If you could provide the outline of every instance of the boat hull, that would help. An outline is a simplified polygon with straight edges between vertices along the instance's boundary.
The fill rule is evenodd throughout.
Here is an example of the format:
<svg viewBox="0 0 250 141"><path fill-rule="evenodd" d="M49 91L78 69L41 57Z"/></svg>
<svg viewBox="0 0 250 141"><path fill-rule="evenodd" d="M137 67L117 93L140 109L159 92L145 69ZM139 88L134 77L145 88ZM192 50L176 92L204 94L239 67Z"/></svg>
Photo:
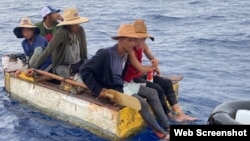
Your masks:
<svg viewBox="0 0 250 141"><path fill-rule="evenodd" d="M70 93L66 91L59 89L59 86L50 82L46 81L36 82L32 82L19 77L14 76L14 71L4 67L5 88L9 95L11 97L20 101L28 104L39 110L45 114L52 116L60 120L68 122L76 126L84 128L97 135L105 138L113 140L117 140L124 139L135 134L142 129L145 125L138 111L135 110L128 107L120 106L117 105L108 100L98 99L96 97L92 96L90 92L86 92L79 95ZM178 98L178 93L179 83L173 84L176 95Z"/></svg>

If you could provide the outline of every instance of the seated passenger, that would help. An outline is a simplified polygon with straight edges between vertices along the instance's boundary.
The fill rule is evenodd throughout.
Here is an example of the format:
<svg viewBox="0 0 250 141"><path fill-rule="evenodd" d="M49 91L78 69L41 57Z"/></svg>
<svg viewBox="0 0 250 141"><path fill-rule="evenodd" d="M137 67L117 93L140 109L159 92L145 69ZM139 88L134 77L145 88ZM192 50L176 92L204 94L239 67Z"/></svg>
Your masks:
<svg viewBox="0 0 250 141"><path fill-rule="evenodd" d="M55 9L50 6L46 6L41 9L41 15L43 19L44 20L40 22L35 24L36 26L40 28L40 34L46 38L48 42L50 42L54 34L58 27L56 25L58 24L58 20L61 21L63 21L63 19L59 12L62 10L58 9Z"/></svg>
<svg viewBox="0 0 250 141"><path fill-rule="evenodd" d="M89 60L81 66L80 71L80 75L82 80L93 93L94 96L102 98L106 97L105 93L106 89L113 89L124 93L134 97L138 99L141 105L141 109L139 112L145 122L151 127L158 137L164 140L169 140L170 136L168 132L169 130L169 126L168 119L162 107L156 90L134 83L124 83L122 78L122 74L128 53L132 51L135 45L135 41L137 37L132 24L122 24L119 29L117 36L111 37L119 42L112 47L101 49ZM155 116L159 119L161 125L156 121ZM154 116L150 110L150 106L155 114Z"/></svg>
<svg viewBox="0 0 250 141"><path fill-rule="evenodd" d="M132 52L129 53L128 61L126 65L126 70L125 68L123 79L128 82L145 83L147 87L149 87L157 90L162 105L165 112L168 116L168 117L173 119L178 122L191 121L197 120L198 119L185 114L179 104L177 99L173 88L172 81L166 78L161 77L160 75L160 71L158 67L158 61L153 55L149 48L146 44L145 42L146 38L151 38L149 39L154 40L154 38L147 34L147 29L145 24L143 20L136 20L133 25L134 25L135 31L139 34L141 38L140 39L136 39L136 43L134 47ZM143 66L142 63L142 59L143 53L145 54L148 59L152 62L152 66ZM153 82L147 81L145 73L149 72L150 71L154 71L157 75L153 75ZM171 106L174 113L174 117L172 114L167 105L166 100L170 103L170 107Z"/></svg>
<svg viewBox="0 0 250 141"><path fill-rule="evenodd" d="M37 69L50 55L52 58L52 65L53 71L54 73L63 77L68 78L79 72L79 68L82 63L87 59L87 46L85 33L84 28L79 24L84 23L85 23L89 21L89 19L85 17L80 17L76 8L66 8L64 11L63 15L64 21L58 24L59 28L58 28L53 36L53 39L51 40L46 48L39 57L34 65L30 66Z"/></svg>
<svg viewBox="0 0 250 141"><path fill-rule="evenodd" d="M33 66L37 60L37 59L43 51L45 47L46 47L48 43L46 39L42 36L38 34L40 34L40 29L32 24L29 18L26 17L22 18L19 26L13 29L15 30L13 31L17 38L24 38L24 40L22 42L22 47L24 51L28 65L28 67ZM40 69L45 70L51 63L50 59L48 59L43 62L44 63L37 66Z"/></svg>

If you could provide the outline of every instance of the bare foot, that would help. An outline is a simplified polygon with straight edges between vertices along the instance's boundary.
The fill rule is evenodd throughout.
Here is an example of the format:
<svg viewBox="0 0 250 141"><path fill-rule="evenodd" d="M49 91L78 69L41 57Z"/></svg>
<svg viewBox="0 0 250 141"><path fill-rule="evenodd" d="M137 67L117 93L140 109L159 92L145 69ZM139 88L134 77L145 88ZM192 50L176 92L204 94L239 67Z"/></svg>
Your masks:
<svg viewBox="0 0 250 141"><path fill-rule="evenodd" d="M167 134L159 133L161 132L154 131L157 136L162 140L160 141L169 141L170 139L170 134L169 133Z"/></svg>
<svg viewBox="0 0 250 141"><path fill-rule="evenodd" d="M186 122L198 120L198 118L192 117L183 113L178 113L175 118L175 121L178 122Z"/></svg>
<svg viewBox="0 0 250 141"><path fill-rule="evenodd" d="M175 117L174 116L170 111L167 115L167 117L171 120L175 120Z"/></svg>
<svg viewBox="0 0 250 141"><path fill-rule="evenodd" d="M167 134L165 137L161 138L161 141L170 141L170 134Z"/></svg>

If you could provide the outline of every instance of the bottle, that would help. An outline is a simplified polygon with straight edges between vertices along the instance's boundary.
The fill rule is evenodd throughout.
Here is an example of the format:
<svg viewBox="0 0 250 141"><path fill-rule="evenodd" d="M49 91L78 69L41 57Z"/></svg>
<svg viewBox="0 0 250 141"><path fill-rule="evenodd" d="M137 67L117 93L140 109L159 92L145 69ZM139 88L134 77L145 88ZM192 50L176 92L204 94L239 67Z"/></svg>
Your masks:
<svg viewBox="0 0 250 141"><path fill-rule="evenodd" d="M153 82L153 71L149 71L147 74L147 81Z"/></svg>

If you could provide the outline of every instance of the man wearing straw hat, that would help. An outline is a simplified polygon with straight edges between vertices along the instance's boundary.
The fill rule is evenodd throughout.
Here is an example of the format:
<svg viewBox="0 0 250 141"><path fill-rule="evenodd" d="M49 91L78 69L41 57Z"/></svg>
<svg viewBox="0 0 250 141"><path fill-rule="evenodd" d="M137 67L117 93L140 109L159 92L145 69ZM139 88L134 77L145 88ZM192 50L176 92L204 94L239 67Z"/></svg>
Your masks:
<svg viewBox="0 0 250 141"><path fill-rule="evenodd" d="M35 65L31 66L34 68L38 68L38 66L44 62L48 57L52 55L52 64L53 72L57 74L66 78L70 77L74 74L78 72L79 72L79 68L82 63L87 59L87 46L84 28L79 24L84 23L85 23L89 21L89 19L85 17L80 17L76 8L66 8L64 11L63 15L64 21L58 24L57 26L59 27L56 31L53 37L53 38L48 45L48 46L43 52L38 59Z"/></svg>
<svg viewBox="0 0 250 141"><path fill-rule="evenodd" d="M136 39L136 44L132 52L130 52L128 56L128 60L126 64L126 68L124 69L124 73L123 77L125 81L129 82L132 81L138 83L145 83L147 87L149 87L157 90L162 105L165 112L168 116L168 117L173 119L178 122L184 122L197 120L198 119L185 114L182 109L178 102L178 100L176 97L171 80L160 76L160 71L157 65L154 64L158 64L158 61L154 56L145 42L146 39L149 38L153 41L155 39L147 33L147 28L145 23L144 20L135 20L133 24L136 32L141 37L140 39ZM151 66L145 66L140 63L142 63L142 59L143 53L145 54L148 59L152 62L153 62ZM154 71L157 75L153 75L153 82L147 81L146 80L146 75L143 73L146 73L150 71ZM176 113L174 117L171 112L166 103L166 97L170 105L174 113Z"/></svg>
<svg viewBox="0 0 250 141"><path fill-rule="evenodd" d="M53 35L55 32L57 28L58 20L63 21L63 19L61 15L58 13L62 10L58 9L55 9L50 6L46 6L41 9L41 15L43 19L44 20L40 22L35 24L35 25L39 27L41 32L39 33L43 36L48 40L48 42L52 39Z"/></svg>
<svg viewBox="0 0 250 141"><path fill-rule="evenodd" d="M32 24L31 20L27 17L23 17L21 20L20 25L13 30L13 31L17 38L24 38L24 40L22 42L22 47L24 51L28 65L29 66L30 66L34 65L40 55L45 47L46 47L48 43L46 39L42 36L38 34L40 34L40 29ZM49 59L47 60L38 66L37 67L43 70L47 68L50 64L51 63Z"/></svg>
<svg viewBox="0 0 250 141"><path fill-rule="evenodd" d="M126 62L128 53L132 51L135 44L135 40L139 37L135 32L134 28L132 24L122 24L119 28L117 36L111 38L118 41L118 43L112 47L99 50L93 57L80 67L80 73L82 80L93 93L96 96L100 98L106 98L105 90L110 89L116 90L137 98L141 105L141 109L139 112L144 120L154 131L158 137L162 139L169 140L170 136L168 132L169 128L168 120L161 105L160 106L160 101L156 90L134 83L124 83L122 78L122 74L125 62ZM149 110L148 103L160 121L163 127L158 124L154 116ZM144 99L146 97L147 101Z"/></svg>

